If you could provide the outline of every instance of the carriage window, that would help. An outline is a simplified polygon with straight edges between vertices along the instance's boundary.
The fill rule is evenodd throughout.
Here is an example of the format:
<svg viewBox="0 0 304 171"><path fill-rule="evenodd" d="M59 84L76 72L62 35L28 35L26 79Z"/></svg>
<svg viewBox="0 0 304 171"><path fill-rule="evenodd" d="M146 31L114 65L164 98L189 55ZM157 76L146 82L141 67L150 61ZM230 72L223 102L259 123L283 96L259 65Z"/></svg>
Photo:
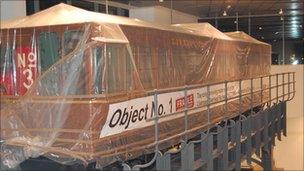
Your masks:
<svg viewBox="0 0 304 171"><path fill-rule="evenodd" d="M171 67L171 63L168 50L164 49L161 49L161 47L158 52L158 65L164 67Z"/></svg>
<svg viewBox="0 0 304 171"><path fill-rule="evenodd" d="M120 45L112 44L108 44L107 49L108 69L108 93L111 93L120 92L124 90L125 84L124 80L125 78L125 56L126 52L123 51L122 47L118 46Z"/></svg>
<svg viewBox="0 0 304 171"><path fill-rule="evenodd" d="M5 45L6 44L2 44L0 50L0 74L1 72L0 79L0 94L4 94L11 95L13 94L13 77L12 73L13 69L13 63L12 58L11 51L10 47Z"/></svg>
<svg viewBox="0 0 304 171"><path fill-rule="evenodd" d="M105 70L105 64L103 54L104 56L104 52L103 48L100 48L98 47L93 50L93 66L94 70L93 73L93 77L95 81L94 82L94 93L97 94L102 94L105 92L105 88L104 83L105 77L104 72L105 74L104 68Z"/></svg>
<svg viewBox="0 0 304 171"><path fill-rule="evenodd" d="M164 88L170 85L174 85L174 80L179 80L177 77L176 79L174 73L174 69L172 66L171 59L171 55L169 50L167 49L159 48L158 51L158 69L157 71L158 75L157 80L158 78L157 84L158 82L158 88Z"/></svg>
<svg viewBox="0 0 304 171"><path fill-rule="evenodd" d="M6 46L3 44L2 43L0 50L0 62L1 72L4 64L4 59L6 50Z"/></svg>
<svg viewBox="0 0 304 171"><path fill-rule="evenodd" d="M83 34L83 31L79 30L69 30L64 32L64 53L65 55L73 51L81 39Z"/></svg>
<svg viewBox="0 0 304 171"><path fill-rule="evenodd" d="M60 42L57 33L53 32L48 32L44 33L41 33L39 36L39 49L40 55L41 71L43 72L45 71L52 65L57 61L59 60Z"/></svg>
<svg viewBox="0 0 304 171"><path fill-rule="evenodd" d="M132 52L130 52L128 53L127 54L126 69L126 77L127 81L126 79L127 83L126 81L127 87L126 86L127 90L133 90L135 85L133 85L134 81L133 83L135 71L134 69L135 69L132 63L131 56L128 54Z"/></svg>
<svg viewBox="0 0 304 171"><path fill-rule="evenodd" d="M13 64L11 50L9 46L3 45L2 45L0 49L0 70L1 75L8 73L6 72L11 72L13 68Z"/></svg>
<svg viewBox="0 0 304 171"><path fill-rule="evenodd" d="M140 69L151 69L152 67L152 57L151 48L149 47L140 47L140 57L143 58L139 61L141 61L140 64Z"/></svg>
<svg viewBox="0 0 304 171"><path fill-rule="evenodd" d="M140 79L145 89L152 89L153 87L152 72L153 74L152 61L152 55L151 48L147 46L139 46L138 57L139 67L139 71Z"/></svg>
<svg viewBox="0 0 304 171"><path fill-rule="evenodd" d="M128 51L125 45L117 44L108 44L107 47L106 51L107 55L108 75L107 73L108 81L107 92L110 93L117 93L125 91L133 90L133 82L134 68Z"/></svg>

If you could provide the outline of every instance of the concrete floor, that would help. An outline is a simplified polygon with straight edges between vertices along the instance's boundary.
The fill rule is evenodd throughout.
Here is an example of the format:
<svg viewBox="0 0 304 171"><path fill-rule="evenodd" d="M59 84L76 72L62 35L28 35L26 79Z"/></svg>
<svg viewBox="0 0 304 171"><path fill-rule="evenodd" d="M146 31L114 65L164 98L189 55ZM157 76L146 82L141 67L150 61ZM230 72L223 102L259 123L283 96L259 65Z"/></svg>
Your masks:
<svg viewBox="0 0 304 171"><path fill-rule="evenodd" d="M303 117L296 117L292 118L288 118L287 123L287 137L282 137L282 141L276 141L276 145L274 149L274 154L275 166L278 168L284 168L284 170L304 170L303 161L304 160L303 155L303 137Z"/></svg>

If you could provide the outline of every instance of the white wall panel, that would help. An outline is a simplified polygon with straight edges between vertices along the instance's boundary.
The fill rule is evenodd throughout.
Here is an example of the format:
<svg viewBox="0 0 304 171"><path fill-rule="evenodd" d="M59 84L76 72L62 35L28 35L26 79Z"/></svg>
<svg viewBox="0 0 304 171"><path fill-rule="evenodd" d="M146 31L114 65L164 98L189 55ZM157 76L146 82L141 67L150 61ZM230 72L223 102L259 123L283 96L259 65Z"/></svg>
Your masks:
<svg viewBox="0 0 304 171"><path fill-rule="evenodd" d="M26 4L25 0L2 0L0 1L1 11L1 21L9 20L18 18L26 16Z"/></svg>
<svg viewBox="0 0 304 171"><path fill-rule="evenodd" d="M130 9L130 18L137 18L143 20L160 24L171 24L171 10L168 8L163 7L159 6L154 6L152 7L146 7L136 8ZM196 23L198 19L198 17L181 12L174 10L172 12L172 22L173 24L180 23Z"/></svg>
<svg viewBox="0 0 304 171"><path fill-rule="evenodd" d="M283 72L296 72L296 93L295 98L291 101L287 103L287 137L283 137L281 141L276 140L276 145L274 149L274 156L275 164L277 168L282 168L285 170L304 170L303 160L304 162L303 153L303 148L304 144L303 139L304 131L303 133L304 128L303 126L304 114L303 107L304 103L303 99L304 91L304 65L273 65L271 68L271 73L273 74Z"/></svg>

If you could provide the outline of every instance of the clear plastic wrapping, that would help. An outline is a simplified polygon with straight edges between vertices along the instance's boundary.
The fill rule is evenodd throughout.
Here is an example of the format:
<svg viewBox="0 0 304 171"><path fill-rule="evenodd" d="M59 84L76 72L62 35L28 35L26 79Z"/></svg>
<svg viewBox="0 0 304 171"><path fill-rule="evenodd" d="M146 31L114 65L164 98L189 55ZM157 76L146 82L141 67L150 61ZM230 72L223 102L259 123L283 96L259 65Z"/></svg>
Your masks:
<svg viewBox="0 0 304 171"><path fill-rule="evenodd" d="M155 114L154 89L158 92L158 113L164 115L171 115L160 120L159 126L160 148L163 149L178 143L184 130L183 103L184 91L183 87L188 86L189 108L193 108L189 115L190 137L203 128L207 121L206 108L201 106L206 105L206 87L194 89L194 86L261 76L269 74L271 50L270 45L233 34L224 34L207 24L193 24L166 26L159 26L141 21L95 13L61 4L23 19L2 23L0 38L1 46L1 135L1 160L4 165L11 168L30 157L45 156L62 163L82 162L86 163L94 161L102 165L109 164L119 159L126 160L151 151L154 146L154 121L150 120ZM237 115L239 102L230 100L226 112L223 105L214 105L211 109L212 123ZM213 93L212 100L223 100L223 84L211 87ZM228 97L236 96L238 91L237 83L230 83ZM267 96L254 93L253 105L260 105ZM245 97L242 102L244 112L249 107L250 97Z"/></svg>

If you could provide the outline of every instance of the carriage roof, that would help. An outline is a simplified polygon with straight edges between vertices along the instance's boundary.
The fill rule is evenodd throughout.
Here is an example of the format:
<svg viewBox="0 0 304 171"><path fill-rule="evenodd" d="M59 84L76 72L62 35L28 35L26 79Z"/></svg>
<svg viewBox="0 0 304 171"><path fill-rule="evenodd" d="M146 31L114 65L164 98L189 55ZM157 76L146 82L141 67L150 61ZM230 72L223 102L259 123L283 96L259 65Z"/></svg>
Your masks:
<svg viewBox="0 0 304 171"><path fill-rule="evenodd" d="M206 37L211 37L216 39L220 39L234 41L242 41L261 44L266 44L253 38L248 35L250 38L237 37L233 34L228 33L227 35L221 32L208 23L199 23L183 24L165 25L161 25L144 21L137 19L132 19L130 18L111 15L88 11L62 3L32 15L17 19L8 21L1 21L1 29L27 28L62 25L79 24L94 23L103 25L103 24L107 25L112 24L113 27L120 25L127 25L131 26L152 28L156 29L189 34Z"/></svg>
<svg viewBox="0 0 304 171"><path fill-rule="evenodd" d="M240 41L244 41L253 43L262 44L269 45L270 47L270 45L264 42L258 40L254 38L242 31L236 31L234 32L226 32L225 34L235 39Z"/></svg>

